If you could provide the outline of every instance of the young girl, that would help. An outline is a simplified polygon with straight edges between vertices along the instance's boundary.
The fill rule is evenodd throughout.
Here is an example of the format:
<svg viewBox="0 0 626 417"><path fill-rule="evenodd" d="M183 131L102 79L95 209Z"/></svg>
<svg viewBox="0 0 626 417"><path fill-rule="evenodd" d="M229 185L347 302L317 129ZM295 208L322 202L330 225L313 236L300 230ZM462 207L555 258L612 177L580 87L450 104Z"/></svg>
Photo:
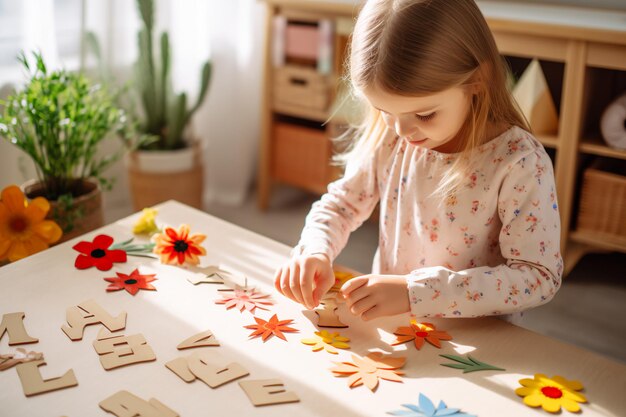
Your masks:
<svg viewBox="0 0 626 417"><path fill-rule="evenodd" d="M328 186L328 192L313 206L291 260L275 273L276 290L311 310L335 282L331 264L347 242L348 236L366 220L380 201L379 247L373 265L373 273L350 280L340 289L351 312L365 320L408 312L418 317L472 317L515 313L548 302L560 286L563 265L560 250L560 225L551 159L534 136L506 87L506 69L484 18L473 0L370 0L363 6L353 33L350 60L350 75L353 88L367 103L371 113L349 156L344 177Z"/></svg>

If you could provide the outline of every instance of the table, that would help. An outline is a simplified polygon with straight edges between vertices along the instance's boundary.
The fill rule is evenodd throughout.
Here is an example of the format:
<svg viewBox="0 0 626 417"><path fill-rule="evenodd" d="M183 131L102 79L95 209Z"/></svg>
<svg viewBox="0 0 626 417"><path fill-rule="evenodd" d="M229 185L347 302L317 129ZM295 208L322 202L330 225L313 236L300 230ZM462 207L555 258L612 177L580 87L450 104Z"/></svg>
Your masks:
<svg viewBox="0 0 626 417"><path fill-rule="evenodd" d="M206 234L204 265L218 264L243 282L243 275L248 276L248 285L270 294L277 303L268 311L257 311L257 316L267 319L276 312L280 319L292 319L299 333L286 333L287 343L274 337L265 342L247 338L251 331L242 327L254 323L251 313L228 310L214 302L220 295L215 284L193 285L186 279L193 275L188 269L160 264L156 259L130 257L126 264L115 264L111 271L77 270L73 266L77 253L71 248L78 240L90 240L100 232L114 237L116 242L128 239L138 215L131 216L81 237L0 269L0 315L15 312L25 312L24 324L29 335L38 338L40 342L21 346L44 354L47 365L40 369L44 378L60 376L72 368L79 386L29 397L25 396L15 368L0 372L0 416L110 416L97 404L120 390L126 390L145 400L155 398L182 416L374 416L401 409L401 404L417 404L421 392L437 405L440 400L469 414L481 416L518 416L549 415L545 410L528 408L514 392L522 378L532 378L536 372L583 382L589 403L581 405L584 416L622 416L626 407L626 366L598 355L492 318L428 320L454 337L439 349L427 344L418 351L410 344L390 346L395 328L408 325L408 315L363 322L349 314L341 304L338 315L350 328L337 330L351 339L351 349L332 355L324 351L314 352L299 340L316 332L316 316L276 293L272 283L274 269L288 258L289 247L171 200L158 206L157 221L176 227L182 223L190 224L192 231ZM102 326L88 326L81 341L71 341L60 329L66 322L66 309L91 298L112 315L127 312L125 335L142 333L156 355L157 360L105 371L92 344ZM165 363L193 352L177 350L176 346L185 339L209 328L220 343L220 347L205 347L200 349L215 349L224 357L240 364L249 371L249 376L214 389L199 381L187 383L165 367ZM350 360L351 354L365 355L371 350L407 357L403 383L381 381L375 394L363 386L350 389L345 378L336 378L329 370L336 362ZM301 402L260 407L253 406L237 381L279 378L287 390L296 393ZM115 276L115 270L127 273L140 265L142 273L156 273L155 291L141 291L134 297L124 291L106 292L107 283L102 278ZM438 354L464 355L469 352L478 359L507 370L466 373L439 365L448 362ZM6 333L0 340L0 353L9 350Z"/></svg>

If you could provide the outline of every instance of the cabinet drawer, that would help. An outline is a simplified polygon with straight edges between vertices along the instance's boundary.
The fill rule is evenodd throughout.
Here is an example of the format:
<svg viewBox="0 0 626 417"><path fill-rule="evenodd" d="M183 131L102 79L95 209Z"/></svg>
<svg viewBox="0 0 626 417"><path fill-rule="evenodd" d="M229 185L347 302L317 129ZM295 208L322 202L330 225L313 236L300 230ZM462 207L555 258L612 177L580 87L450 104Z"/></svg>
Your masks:
<svg viewBox="0 0 626 417"><path fill-rule="evenodd" d="M310 68L293 66L285 66L275 70L274 102L278 105L294 105L322 111L327 110L329 103L329 94L328 81L327 77Z"/></svg>
<svg viewBox="0 0 626 417"><path fill-rule="evenodd" d="M332 172L330 164L331 152L331 143L325 131L309 128L282 122L274 123L272 142L272 153L273 157L271 169L273 177L278 181L303 188L316 193L324 193Z"/></svg>

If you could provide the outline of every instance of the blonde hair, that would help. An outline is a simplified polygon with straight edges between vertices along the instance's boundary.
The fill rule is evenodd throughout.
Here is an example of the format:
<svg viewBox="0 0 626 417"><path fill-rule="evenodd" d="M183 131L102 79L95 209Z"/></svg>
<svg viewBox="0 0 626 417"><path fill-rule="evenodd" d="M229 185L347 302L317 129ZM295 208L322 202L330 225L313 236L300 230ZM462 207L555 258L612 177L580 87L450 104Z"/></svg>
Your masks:
<svg viewBox="0 0 626 417"><path fill-rule="evenodd" d="M457 158L441 182L437 191L445 195L453 191L461 184L473 150L485 141L487 128L490 123L518 126L530 131L530 127L507 88L508 66L499 53L494 39L483 16L474 0L368 0L359 14L351 40L348 70L353 93L361 97L365 89L375 86L390 94L413 97L428 96L451 88L475 85L468 117L461 129L467 139L461 150L462 157ZM356 139L349 150L338 158L344 163L349 159L370 157L387 130L379 110L367 104L366 117L356 129Z"/></svg>

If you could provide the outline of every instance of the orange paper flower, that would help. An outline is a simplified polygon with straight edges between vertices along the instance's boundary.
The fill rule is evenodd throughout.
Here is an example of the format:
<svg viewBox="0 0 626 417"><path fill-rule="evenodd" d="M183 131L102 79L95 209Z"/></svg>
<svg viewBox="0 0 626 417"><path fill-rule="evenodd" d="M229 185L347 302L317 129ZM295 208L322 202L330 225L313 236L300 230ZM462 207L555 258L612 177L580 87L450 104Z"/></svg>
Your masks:
<svg viewBox="0 0 626 417"><path fill-rule="evenodd" d="M237 288L232 291L225 291L221 293L222 298L215 301L216 304L224 304L227 309L235 308L241 311L247 310L254 314L255 309L258 307L259 309L268 310L265 306L273 305L273 303L269 298L268 300L269 295L258 292L253 289L249 290L245 290L240 288Z"/></svg>
<svg viewBox="0 0 626 417"><path fill-rule="evenodd" d="M178 231L170 227L165 227L163 233L156 234L153 238L155 245L153 252L160 256L161 263L183 265L186 263L193 265L199 265L199 260L198 256L206 255L206 251L200 244L205 240L206 236L202 234L194 234L190 236L190 229L188 225L184 224L179 227Z"/></svg>
<svg viewBox="0 0 626 417"><path fill-rule="evenodd" d="M556 376L549 378L543 374L535 374L534 379L523 379L518 382L524 386L515 390L516 394L520 396L524 397L523 402L530 407L537 407L541 406L545 411L555 413L560 411L561 406L571 412L576 412L580 411L580 407L578 403L584 403L588 401L583 394L576 392L583 389L583 385L578 381L570 381L560 376Z"/></svg>
<svg viewBox="0 0 626 417"><path fill-rule="evenodd" d="M330 369L337 377L343 377L348 376L348 384L350 388L365 384L371 391L375 391L378 385L378 378L396 382L402 382L401 376L404 372L396 370L404 366L406 358L402 357L383 357L382 352L373 352L364 357L360 357L356 355L352 354L353 362L345 362L337 363L338 366Z"/></svg>
<svg viewBox="0 0 626 417"><path fill-rule="evenodd" d="M440 340L452 340L452 337L446 332L437 330L433 324L429 323L418 323L412 319L410 327L399 327L394 333L397 337L396 341L391 344L394 345L405 343L411 340L414 340L415 347L419 350L423 345L425 340L437 348L441 348Z"/></svg>
<svg viewBox="0 0 626 417"><path fill-rule="evenodd" d="M19 187L12 185L2 189L0 205L0 261L7 260L13 262L48 248L50 244L57 242L62 237L62 230L54 221L44 220L50 208L49 201L42 197L37 197L28 203Z"/></svg>
<svg viewBox="0 0 626 417"><path fill-rule="evenodd" d="M252 339L261 335L264 342L272 335L274 335L286 341L287 340L282 332L296 332L299 330L286 326L294 321L292 319L279 321L275 313L268 322L255 316L256 325L243 326L248 329L254 329L255 331L249 335Z"/></svg>

